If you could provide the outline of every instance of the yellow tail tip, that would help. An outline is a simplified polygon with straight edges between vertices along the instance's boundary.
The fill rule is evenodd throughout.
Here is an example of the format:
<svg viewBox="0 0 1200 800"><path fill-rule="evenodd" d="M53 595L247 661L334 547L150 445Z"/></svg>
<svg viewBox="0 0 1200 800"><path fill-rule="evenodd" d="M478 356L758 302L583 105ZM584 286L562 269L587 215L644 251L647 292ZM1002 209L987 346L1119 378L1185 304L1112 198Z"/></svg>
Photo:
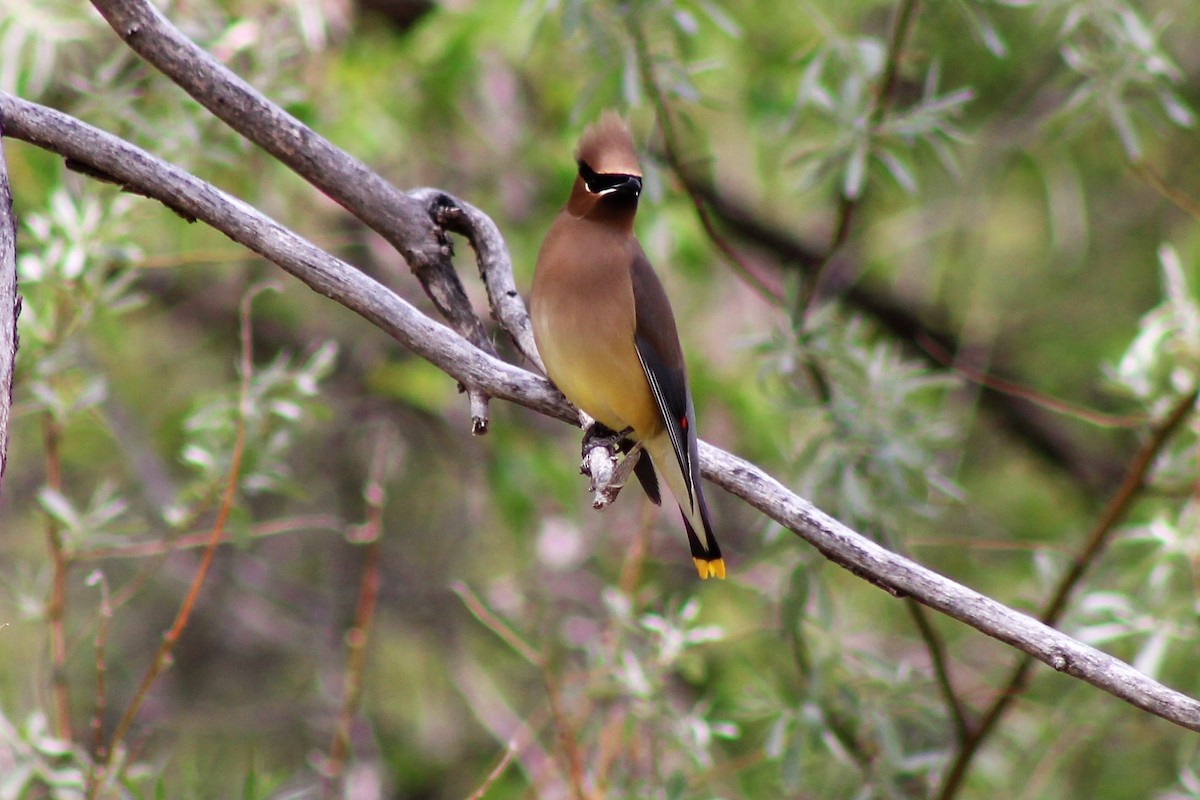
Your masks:
<svg viewBox="0 0 1200 800"><path fill-rule="evenodd" d="M723 559L719 558L713 560L709 560L694 557L694 562L700 579L706 580L710 577L716 577L720 579L726 579L726 571Z"/></svg>

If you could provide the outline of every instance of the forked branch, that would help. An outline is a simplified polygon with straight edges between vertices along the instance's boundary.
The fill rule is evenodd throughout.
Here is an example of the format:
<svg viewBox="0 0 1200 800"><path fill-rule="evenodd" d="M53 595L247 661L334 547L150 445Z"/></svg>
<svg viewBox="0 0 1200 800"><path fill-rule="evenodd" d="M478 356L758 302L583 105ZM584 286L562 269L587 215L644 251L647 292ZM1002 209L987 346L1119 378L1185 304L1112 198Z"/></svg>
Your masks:
<svg viewBox="0 0 1200 800"><path fill-rule="evenodd" d="M544 378L500 360L429 317L362 272L323 251L245 203L119 139L61 113L0 93L0 113L6 134L82 162L132 188L218 230L294 275L315 291L346 306L460 382L563 421L578 423L575 412ZM878 585L914 599L1042 661L1057 670L1086 681L1134 705L1189 729L1200 730L1200 703L1157 682L1123 662L886 549L829 517L753 464L703 442L700 450L703 475L805 539L831 560Z"/></svg>

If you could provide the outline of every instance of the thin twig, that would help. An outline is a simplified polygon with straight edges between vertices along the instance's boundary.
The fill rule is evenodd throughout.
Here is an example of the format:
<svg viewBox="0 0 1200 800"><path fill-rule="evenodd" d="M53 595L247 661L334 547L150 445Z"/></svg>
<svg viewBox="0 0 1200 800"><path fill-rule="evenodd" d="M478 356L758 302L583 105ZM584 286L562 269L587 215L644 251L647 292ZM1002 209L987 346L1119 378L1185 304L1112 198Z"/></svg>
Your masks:
<svg viewBox="0 0 1200 800"><path fill-rule="evenodd" d="M1071 769L1064 761L1071 750L1088 750L1088 742L1096 742L1096 737L1104 737L1117 727L1109 714L1088 717L1085 721L1081 720L1077 708L1072 706L1059 706L1060 712L1048 720L1050 730L1060 730L1070 727L1072 736L1054 736L1048 746L1037 753L1037 763L1021 774L1021 793L1012 800L1039 800L1053 795L1047 788L1047 782L1061 778L1064 772ZM1170 794L1159 796L1169 798Z"/></svg>
<svg viewBox="0 0 1200 800"><path fill-rule="evenodd" d="M0 116L6 120L5 133L58 153L97 163L105 172L210 225L286 270L311 288L347 307L456 380L476 383L490 394L571 424L578 424L577 413L545 379L487 355L356 269L326 253L249 206L127 143L63 114L0 92ZM878 585L888 586L1033 656L1056 669L1086 681L1131 704L1187 728L1200 730L1200 703L1161 684L1120 661L874 543L820 511L753 464L703 442L699 444L703 475L809 542L827 558Z"/></svg>
<svg viewBox="0 0 1200 800"><path fill-rule="evenodd" d="M1008 396L1018 398L1050 411L1100 427L1111 428L1132 428L1145 425L1148 420L1144 414L1116 415L1103 412L1053 397L1023 384L995 376L981 370L977 370L956 359L931 337L920 335L917 342L935 360L971 382Z"/></svg>
<svg viewBox="0 0 1200 800"><path fill-rule="evenodd" d="M1168 184L1149 163L1144 161L1137 161L1130 164L1133 173L1150 185L1157 192L1195 220L1200 221L1200 203L1184 192Z"/></svg>
<svg viewBox="0 0 1200 800"><path fill-rule="evenodd" d="M213 525L209 541L185 598L170 629L165 633L153 659L131 701L119 721L109 745L105 764L107 768L132 725L151 688L167 665L175 646L186 627L221 540L226 522L235 502L245 444L246 423L249 412L251 379L253 370L251 352L250 305L254 297L266 287L261 285L247 293L242 302L241 345L242 349L241 376L236 434L225 491Z"/></svg>
<svg viewBox="0 0 1200 800"><path fill-rule="evenodd" d="M885 70L874 97L870 117L870 126L873 133L878 131L890 110L899 76L899 69L906 43L914 24L919 4L918 0L900 0L890 33L885 60Z"/></svg>
<svg viewBox="0 0 1200 800"><path fill-rule="evenodd" d="M1056 624L1064 612L1073 593L1086 573L1095 562L1145 486L1146 478L1154 462L1174 434L1195 409L1199 392L1195 389L1178 402L1167 417L1154 431L1132 460L1125 477L1060 581L1039 617L1043 624L1051 626ZM1027 656L1022 656L968 737L963 741L948 768L938 795L939 800L951 800L957 793L975 756L1013 702L1024 692L1034 661Z"/></svg>
<svg viewBox="0 0 1200 800"><path fill-rule="evenodd" d="M207 546L211 538L211 531L204 531L166 540L161 538L81 551L73 555L73 561L80 562L114 559L137 559L167 555L173 552ZM315 515L290 518L283 518L253 525L247 530L239 533L239 542L243 538L251 540L304 531L322 530L332 532L341 532L345 530L345 522L339 518L331 515ZM230 544L232 540L228 534L222 536L219 544Z"/></svg>
<svg viewBox="0 0 1200 800"><path fill-rule="evenodd" d="M565 763L565 770L574 800L587 800L583 785L583 775L582 756L576 741L576 732L569 723L563 710L557 684L546 660L543 657L541 673L549 704L551 718L562 758Z"/></svg>
<svg viewBox="0 0 1200 800"><path fill-rule="evenodd" d="M838 199L838 209L835 225L826 249L826 253L820 266L811 279L812 289L809 295L817 295L816 286L820 283L826 268L833 258L843 247L849 238L852 219L855 211L858 207L858 200L849 197L842 193Z"/></svg>
<svg viewBox="0 0 1200 800"><path fill-rule="evenodd" d="M654 104L663 138L664 151L668 164L676 175L696 210L697 218L706 234L713 243L737 270L750 287L772 305L781 305L783 298L780 288L771 287L717 229L704 199L693 188L693 182L687 180L687 169L681 156L671 110L663 90L658 81L645 36L635 14L629 13L628 18L628 27L634 46L637 63L641 79Z"/></svg>
<svg viewBox="0 0 1200 800"><path fill-rule="evenodd" d="M965 709L953 685L949 670L945 649L945 643L929 619L924 607L912 598L906 598L905 605L916 625L931 660L937 684L953 721L958 741L963 743L970 734L970 728Z"/></svg>
<svg viewBox="0 0 1200 800"><path fill-rule="evenodd" d="M501 758L482 783L466 800L482 800L491 787L507 769L514 759L518 751L516 739L509 741Z"/></svg>
<svg viewBox="0 0 1200 800"><path fill-rule="evenodd" d="M914 24L919 4L917 0L900 0L893 17L884 63L884 71L874 93L868 115L868 136L874 138L879 132L890 109L899 75L899 67L907 39ZM833 232L821 262L810 280L810 289L804 301L804 310L810 309L820 296L820 285L829 266L849 239L855 214L861 204L861 189L858 195L851 197L843 191L839 195L838 210Z"/></svg>
<svg viewBox="0 0 1200 800"><path fill-rule="evenodd" d="M466 584L456 581L451 583L450 588L460 599L472 614L486 627L494 633L527 661L531 664L540 667L543 662L542 655L527 643L506 624L490 611Z"/></svg>
<svg viewBox="0 0 1200 800"><path fill-rule="evenodd" d="M482 726L500 742L514 746L514 759L535 788L556 769L553 758L537 741L540 730L546 725L549 715L545 707L519 715L507 705L492 683L490 676L468 657L457 658L453 668L456 687L466 701L467 706Z"/></svg>
<svg viewBox="0 0 1200 800"><path fill-rule="evenodd" d="M119 609L135 597L154 576L158 575L163 564L173 550L171 546L177 531L173 530L158 544L158 552L150 554L148 560L142 563L132 577L127 580L113 596L112 603L114 610ZM215 507L219 507L220 493L224 486L214 487L212 496L206 487L202 500L195 503L188 509L189 518L179 525L178 531L191 526L207 515ZM207 530L201 534L197 534L200 542L198 546L206 547L211 536L211 530Z"/></svg>
<svg viewBox="0 0 1200 800"><path fill-rule="evenodd" d="M592 758L595 792L602 797L609 796L609 775L614 764L627 762L629 755L624 752L623 740L629 717L627 709L618 704L614 704L607 710L606 717L596 737L595 754Z"/></svg>
<svg viewBox="0 0 1200 800"><path fill-rule="evenodd" d="M52 659L51 683L54 700L54 731L58 738L69 741L72 736L66 668L67 646L65 627L67 597L66 588L70 564L58 522L51 514L46 513L46 535L52 570L52 584L47 607L47 620L50 632ZM49 411L43 414L43 441L47 487L60 494L64 488L61 463L61 425Z"/></svg>
<svg viewBox="0 0 1200 800"><path fill-rule="evenodd" d="M89 765L86 792L87 800L93 800L97 795L100 783L97 767L107 761L104 737L104 722L107 711L107 688L106 684L107 660L106 656L108 625L112 615L108 583L102 571L96 569L89 578L89 585L98 584L100 593L100 606L97 618L97 629L95 639L95 686L96 696L92 719L92 759Z"/></svg>
<svg viewBox="0 0 1200 800"><path fill-rule="evenodd" d="M658 509L646 497L642 504L642 512L633 540L626 553L619 573L618 586L622 593L633 603L636 599L637 591L649 546L652 526Z"/></svg>
<svg viewBox="0 0 1200 800"><path fill-rule="evenodd" d="M385 477L389 454L394 446L391 435L378 438L369 479L364 491L366 502L366 521L351 539L363 545L363 562L358 601L352 625L346 636L347 654L343 682L342 702L330 750L327 772L327 795L333 797L350 751L350 728L361 701L368 639L374 617L380 584L380 540L386 496Z"/></svg>

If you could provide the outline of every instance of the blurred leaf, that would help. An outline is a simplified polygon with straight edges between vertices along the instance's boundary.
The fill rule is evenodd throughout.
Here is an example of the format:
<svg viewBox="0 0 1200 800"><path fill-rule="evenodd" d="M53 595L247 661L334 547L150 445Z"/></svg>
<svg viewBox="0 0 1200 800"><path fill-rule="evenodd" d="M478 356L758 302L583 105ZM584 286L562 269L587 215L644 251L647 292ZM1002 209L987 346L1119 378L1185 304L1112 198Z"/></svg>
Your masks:
<svg viewBox="0 0 1200 800"><path fill-rule="evenodd" d="M406 358L402 360L384 363L377 367L369 379L371 390L387 396L398 398L415 407L433 413L439 413L449 400L457 395L454 383L436 367L421 359Z"/></svg>

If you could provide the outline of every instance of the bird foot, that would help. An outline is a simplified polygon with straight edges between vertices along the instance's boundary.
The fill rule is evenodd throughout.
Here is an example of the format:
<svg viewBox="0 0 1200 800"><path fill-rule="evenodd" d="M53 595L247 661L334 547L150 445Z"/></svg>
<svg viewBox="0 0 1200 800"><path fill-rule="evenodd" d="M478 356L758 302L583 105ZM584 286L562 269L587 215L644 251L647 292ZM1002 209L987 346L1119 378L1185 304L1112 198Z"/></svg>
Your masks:
<svg viewBox="0 0 1200 800"><path fill-rule="evenodd" d="M632 429L616 432L598 422L593 422L586 430L583 436L581 473L589 476L594 508L603 509L614 500L632 472L640 454L640 444L629 445L627 438ZM626 456L618 461L617 450L624 450Z"/></svg>
<svg viewBox="0 0 1200 800"><path fill-rule="evenodd" d="M585 459L592 448L600 447L614 451L618 448L622 441L632 433L632 428L627 428L621 432L617 432L597 421L593 421L584 432L582 443L582 453Z"/></svg>

